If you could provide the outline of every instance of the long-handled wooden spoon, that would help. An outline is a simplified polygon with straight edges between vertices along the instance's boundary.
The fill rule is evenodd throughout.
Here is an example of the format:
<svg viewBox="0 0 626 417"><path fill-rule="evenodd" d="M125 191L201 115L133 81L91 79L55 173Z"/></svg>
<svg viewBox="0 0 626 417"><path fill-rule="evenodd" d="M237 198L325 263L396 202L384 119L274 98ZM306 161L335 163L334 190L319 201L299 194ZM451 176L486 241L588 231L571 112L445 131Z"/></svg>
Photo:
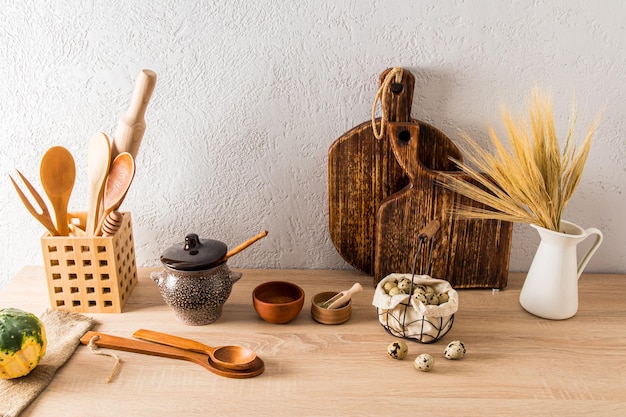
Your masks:
<svg viewBox="0 0 626 417"><path fill-rule="evenodd" d="M135 165L134 160L131 154L127 152L123 152L116 157L112 163L105 184L103 198L103 203L104 211L100 216L100 220L96 229L96 235L99 236L102 234L102 227L108 215L119 207L124 199L133 180L135 172Z"/></svg>
<svg viewBox="0 0 626 417"><path fill-rule="evenodd" d="M88 181L89 201L86 227L86 231L89 236L95 235L96 229L99 219L100 206L102 199L105 181L109 170L110 162L110 143L106 134L100 132L93 135L90 141L88 151Z"/></svg>
<svg viewBox="0 0 626 417"><path fill-rule="evenodd" d="M208 355L189 351L164 345L151 343L138 340L119 337L92 331L88 331L80 340L82 344L87 345L93 340L95 345L99 347L165 357L190 361L199 365L211 372L224 377L235 378L250 378L260 375L265 370L264 363L261 358L257 357L250 368L243 370L232 370L226 369L215 363L211 359Z"/></svg>
<svg viewBox="0 0 626 417"><path fill-rule="evenodd" d="M211 347L193 340L145 329L139 329L133 335L133 337L143 340L183 349L194 352L203 353L209 355L213 362L227 369L242 370L250 368L256 359L256 353L249 349L239 346L231 346Z"/></svg>
<svg viewBox="0 0 626 417"><path fill-rule="evenodd" d="M257 241L268 235L268 231L263 231L249 239L227 252L220 258L217 259L213 262L206 266L207 269L215 267L224 263L231 257L237 254L245 249Z"/></svg>
<svg viewBox="0 0 626 417"><path fill-rule="evenodd" d="M69 151L63 147L59 146L54 146L46 151L42 158L40 165L40 176L43 188L51 203L55 214L56 224L56 228L60 236L65 236L69 235L68 217L67 210L70 197L75 181L76 172L74 159Z"/></svg>
<svg viewBox="0 0 626 417"><path fill-rule="evenodd" d="M242 251L257 241L267 236L268 232L265 230L249 239L227 252L217 263L221 263L226 261L226 260Z"/></svg>

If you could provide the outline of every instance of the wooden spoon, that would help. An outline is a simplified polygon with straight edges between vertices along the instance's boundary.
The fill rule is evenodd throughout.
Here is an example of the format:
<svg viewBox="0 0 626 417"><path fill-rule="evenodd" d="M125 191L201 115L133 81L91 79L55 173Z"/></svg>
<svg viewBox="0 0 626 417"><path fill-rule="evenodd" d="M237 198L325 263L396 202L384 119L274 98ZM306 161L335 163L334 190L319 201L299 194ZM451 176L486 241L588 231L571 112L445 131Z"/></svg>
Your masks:
<svg viewBox="0 0 626 417"><path fill-rule="evenodd" d="M133 337L143 340L153 342L194 352L203 353L209 355L212 361L226 369L241 370L249 369L256 360L256 353L249 349L239 346L231 346L211 347L196 341L150 330L140 329L133 334Z"/></svg>
<svg viewBox="0 0 626 417"><path fill-rule="evenodd" d="M91 236L95 234L99 218L100 207L102 199L105 181L109 170L110 160L110 143L106 134L100 132L93 135L89 143L88 156L88 183L89 199L86 230L87 234Z"/></svg>
<svg viewBox="0 0 626 417"><path fill-rule="evenodd" d="M74 159L69 151L63 147L59 146L54 146L46 151L42 158L40 165L40 176L43 188L51 203L55 214L56 224L56 228L61 236L69 236L68 215L67 210L70 197L75 181L76 172Z"/></svg>
<svg viewBox="0 0 626 417"><path fill-rule="evenodd" d="M261 358L257 357L251 367L245 370L233 370L225 369L212 361L208 355L188 351L178 348L110 335L92 331L88 331L80 340L82 344L87 345L93 340L95 345L100 347L171 358L190 361L199 365L211 372L224 377L235 378L250 378L260 375L264 370L264 363Z"/></svg>
<svg viewBox="0 0 626 417"><path fill-rule="evenodd" d="M97 236L102 235L102 227L108 215L119 207L126 195L135 175L135 165L134 160L131 154L127 152L123 152L116 157L112 163L105 184L103 198L103 203L104 211L101 215L96 231Z"/></svg>

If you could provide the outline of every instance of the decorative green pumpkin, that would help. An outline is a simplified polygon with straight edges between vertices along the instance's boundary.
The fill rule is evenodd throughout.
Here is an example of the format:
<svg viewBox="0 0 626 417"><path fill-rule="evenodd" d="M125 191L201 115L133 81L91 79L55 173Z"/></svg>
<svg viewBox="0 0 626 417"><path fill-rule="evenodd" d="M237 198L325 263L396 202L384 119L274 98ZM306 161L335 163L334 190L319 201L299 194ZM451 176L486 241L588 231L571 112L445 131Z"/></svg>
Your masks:
<svg viewBox="0 0 626 417"><path fill-rule="evenodd" d="M36 367L45 353L47 340L43 323L34 314L13 308L0 309L0 378L5 379L17 378L26 375Z"/></svg>

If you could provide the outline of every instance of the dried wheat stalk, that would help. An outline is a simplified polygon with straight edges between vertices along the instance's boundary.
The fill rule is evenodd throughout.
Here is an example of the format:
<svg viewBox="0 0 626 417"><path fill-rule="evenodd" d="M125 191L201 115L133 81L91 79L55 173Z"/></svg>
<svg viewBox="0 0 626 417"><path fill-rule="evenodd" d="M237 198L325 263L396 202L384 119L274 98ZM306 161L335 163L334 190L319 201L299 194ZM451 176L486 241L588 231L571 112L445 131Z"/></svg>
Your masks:
<svg viewBox="0 0 626 417"><path fill-rule="evenodd" d="M535 89L529 109L529 121L516 120L507 109L502 112L508 136L509 150L491 127L489 134L495 153L488 152L469 136L465 134L467 163L454 161L465 175L446 174L440 184L449 189L487 206L483 208L463 205L453 208L458 216L471 219L498 219L508 221L534 224L549 229L558 231L563 211L580 181L597 123L597 119L589 129L581 147L577 150L574 138L575 117L570 118L570 124L564 147L561 151L555 128L550 98Z"/></svg>

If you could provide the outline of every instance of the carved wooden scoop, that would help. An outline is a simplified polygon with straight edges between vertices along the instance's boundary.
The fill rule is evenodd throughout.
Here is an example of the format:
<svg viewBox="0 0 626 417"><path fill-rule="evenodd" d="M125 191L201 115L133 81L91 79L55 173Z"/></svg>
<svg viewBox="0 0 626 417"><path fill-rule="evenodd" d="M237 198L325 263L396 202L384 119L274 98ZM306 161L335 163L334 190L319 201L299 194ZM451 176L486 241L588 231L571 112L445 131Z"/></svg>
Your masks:
<svg viewBox="0 0 626 417"><path fill-rule="evenodd" d="M256 359L256 352L241 346L231 346L211 347L193 340L145 329L139 329L133 335L133 337L143 340L184 349L189 351L208 354L215 363L225 368L239 370L249 369L253 364Z"/></svg>
<svg viewBox="0 0 626 417"><path fill-rule="evenodd" d="M242 379L254 377L260 375L264 370L264 363L258 356L254 361L250 367L244 370L232 370L224 368L214 362L208 355L189 351L169 346L115 336L97 332L89 331L80 340L81 344L88 345L92 339L94 344L99 347L119 350L190 361L199 365L211 372L218 375L225 377Z"/></svg>

